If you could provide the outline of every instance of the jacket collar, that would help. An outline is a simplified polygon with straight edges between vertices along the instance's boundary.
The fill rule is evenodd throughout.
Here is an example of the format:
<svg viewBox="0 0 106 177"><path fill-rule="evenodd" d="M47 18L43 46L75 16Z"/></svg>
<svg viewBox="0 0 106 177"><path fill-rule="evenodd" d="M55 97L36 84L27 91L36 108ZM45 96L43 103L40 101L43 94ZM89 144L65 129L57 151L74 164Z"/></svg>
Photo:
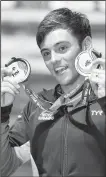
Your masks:
<svg viewBox="0 0 106 177"><path fill-rule="evenodd" d="M44 104L43 104L45 108L50 108L50 106L52 106L55 101L63 95L64 95L64 91L62 89L60 84L59 84L57 85L56 85L54 89L50 89L50 90L43 89L43 91L38 94L41 99ZM80 90L78 90L74 93L73 97L69 97L68 99L70 99L70 103L69 106L72 105L71 100L75 100L73 102L73 106L75 107L81 105L83 100L82 96L86 88L86 82L84 82L84 84L78 89ZM88 101L92 103L94 101L97 99L92 89L91 90L91 94L89 96ZM81 92L81 96L76 99L77 98L77 94L79 96L80 94ZM73 99L74 97L75 99ZM91 86L90 87L91 89Z"/></svg>

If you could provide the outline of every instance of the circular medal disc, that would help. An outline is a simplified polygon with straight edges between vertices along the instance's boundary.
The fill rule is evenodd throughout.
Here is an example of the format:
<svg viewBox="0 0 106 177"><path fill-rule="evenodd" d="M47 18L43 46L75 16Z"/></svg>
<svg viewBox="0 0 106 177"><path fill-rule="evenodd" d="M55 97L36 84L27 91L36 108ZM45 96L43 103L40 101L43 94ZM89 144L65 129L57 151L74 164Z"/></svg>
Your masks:
<svg viewBox="0 0 106 177"><path fill-rule="evenodd" d="M92 62L93 64L93 62L96 58L92 56L91 51L91 50L87 51L84 51L79 54L76 58L75 61L75 67L78 73L84 76L89 76L91 72Z"/></svg>
<svg viewBox="0 0 106 177"><path fill-rule="evenodd" d="M21 83L25 81L29 77L31 70L30 64L26 61L28 60L20 59L16 59L7 66L10 72L11 71L12 72L11 76L8 76L10 80L11 79L13 81L18 82L16 83Z"/></svg>

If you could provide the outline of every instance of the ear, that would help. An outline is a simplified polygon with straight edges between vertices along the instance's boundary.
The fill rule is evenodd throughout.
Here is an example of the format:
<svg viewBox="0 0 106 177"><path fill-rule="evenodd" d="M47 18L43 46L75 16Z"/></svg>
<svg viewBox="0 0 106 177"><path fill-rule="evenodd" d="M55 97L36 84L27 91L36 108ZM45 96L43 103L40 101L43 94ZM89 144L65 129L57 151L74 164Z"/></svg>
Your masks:
<svg viewBox="0 0 106 177"><path fill-rule="evenodd" d="M92 40L90 36L86 36L83 41L82 44L82 50L87 50L91 48L92 46Z"/></svg>

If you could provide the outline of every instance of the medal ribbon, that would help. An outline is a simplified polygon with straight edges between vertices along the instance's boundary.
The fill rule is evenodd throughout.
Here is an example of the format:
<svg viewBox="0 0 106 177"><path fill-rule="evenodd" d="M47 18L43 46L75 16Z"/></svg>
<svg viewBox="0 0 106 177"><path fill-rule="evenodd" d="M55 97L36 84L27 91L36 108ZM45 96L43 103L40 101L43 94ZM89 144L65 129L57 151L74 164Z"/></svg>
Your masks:
<svg viewBox="0 0 106 177"><path fill-rule="evenodd" d="M36 94L29 88L25 88L24 86L24 88L27 94L33 101L35 103L46 113L48 113L49 117L50 115L54 115L54 113L56 113L59 108L63 106L67 106L71 107L69 106L75 107L76 105L81 99L82 97L82 101L83 99L85 103L88 100L84 99L87 97L87 90L86 91L86 95L84 95L83 91L82 91L85 84L85 82L87 86L88 82L87 81L87 84L85 80L84 84L80 85L76 85L78 86L73 90L70 92L62 94L53 104L52 102L52 106L48 109L45 109L43 105L44 103L44 101L47 102L46 100L41 101L41 98ZM89 88L87 87L88 90Z"/></svg>

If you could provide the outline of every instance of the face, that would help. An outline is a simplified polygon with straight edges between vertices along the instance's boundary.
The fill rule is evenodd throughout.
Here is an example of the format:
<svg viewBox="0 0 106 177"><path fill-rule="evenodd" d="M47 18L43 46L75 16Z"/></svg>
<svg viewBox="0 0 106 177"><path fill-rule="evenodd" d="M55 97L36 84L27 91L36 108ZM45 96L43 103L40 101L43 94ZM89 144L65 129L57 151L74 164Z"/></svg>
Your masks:
<svg viewBox="0 0 106 177"><path fill-rule="evenodd" d="M51 73L61 85L69 85L75 82L79 76L79 75L75 68L75 59L77 56L81 51L77 38L71 34L72 33L64 29L56 29L56 30L49 33L45 38L41 45L41 53L43 57L45 63L47 67Z"/></svg>

